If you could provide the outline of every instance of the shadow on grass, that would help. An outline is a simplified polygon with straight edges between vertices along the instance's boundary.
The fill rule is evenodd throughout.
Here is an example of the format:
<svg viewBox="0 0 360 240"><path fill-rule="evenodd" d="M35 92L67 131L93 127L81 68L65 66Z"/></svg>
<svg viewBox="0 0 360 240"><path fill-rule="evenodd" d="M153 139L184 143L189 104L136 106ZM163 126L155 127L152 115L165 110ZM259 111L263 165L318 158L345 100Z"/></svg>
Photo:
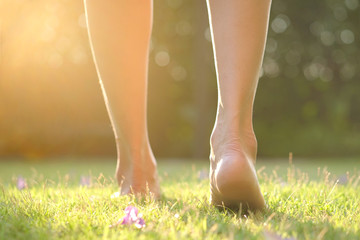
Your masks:
<svg viewBox="0 0 360 240"><path fill-rule="evenodd" d="M306 220L302 219L303 217L300 212L299 217L294 216L269 208L262 211L253 212L249 211L242 211L226 208L219 208L211 205L204 199L198 199L199 203L196 209L191 209L201 213L208 216L207 218L208 230L213 232L215 234L220 234L229 231L233 231L233 235L235 239L240 239L247 236L260 237L261 235L267 239L285 240L302 239L359 239L359 236L356 232L339 227L332 223L327 219L316 222L310 219ZM162 200L164 204L173 204L178 201L180 208L189 209L193 207L183 202L165 196ZM251 228L246 226L247 221L252 221L256 224L263 227L262 233L256 236ZM240 228L232 223L234 218L238 219L240 222Z"/></svg>
<svg viewBox="0 0 360 240"><path fill-rule="evenodd" d="M259 224L264 225L264 229L271 231L273 226L278 226L279 234L285 235L285 237L292 237L289 239L359 239L359 235L351 231L347 231L344 229L336 226L325 219L321 222L315 222L311 220L303 220L299 217L295 217L285 213L277 211L273 211L270 209L266 209L262 214L264 215L255 214L255 222ZM281 240L284 238L275 238Z"/></svg>

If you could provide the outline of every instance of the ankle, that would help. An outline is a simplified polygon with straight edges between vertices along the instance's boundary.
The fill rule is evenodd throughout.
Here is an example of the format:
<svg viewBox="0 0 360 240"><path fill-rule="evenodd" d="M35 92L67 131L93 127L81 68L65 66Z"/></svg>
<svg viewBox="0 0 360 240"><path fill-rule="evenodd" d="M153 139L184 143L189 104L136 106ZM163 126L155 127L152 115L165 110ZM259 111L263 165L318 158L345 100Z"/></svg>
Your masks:
<svg viewBox="0 0 360 240"><path fill-rule="evenodd" d="M125 152L129 155L136 155L144 152L148 149L150 149L150 144L147 136L145 134L144 136L135 138L133 136L132 138L126 137L115 137L117 151L119 156L120 152Z"/></svg>
<svg viewBox="0 0 360 240"><path fill-rule="evenodd" d="M218 114L211 136L211 144L215 144L219 141L221 142L229 140L236 139L244 141L256 141L256 139L254 131L251 117L246 119L242 119L238 116L230 117L226 116L222 116Z"/></svg>
<svg viewBox="0 0 360 240"><path fill-rule="evenodd" d="M149 143L147 142L143 144L135 145L126 144L117 142L118 156L117 162L116 175L119 185L132 186L136 192L141 188L141 191L145 189L147 184L153 185L157 183L157 164Z"/></svg>
<svg viewBox="0 0 360 240"><path fill-rule="evenodd" d="M245 153L249 156L255 161L257 150L257 142L252 123L251 116L246 119L241 119L238 117L224 117L218 114L211 136L210 140L211 150L211 155L218 155L219 158L222 154L226 154L233 151L240 151Z"/></svg>

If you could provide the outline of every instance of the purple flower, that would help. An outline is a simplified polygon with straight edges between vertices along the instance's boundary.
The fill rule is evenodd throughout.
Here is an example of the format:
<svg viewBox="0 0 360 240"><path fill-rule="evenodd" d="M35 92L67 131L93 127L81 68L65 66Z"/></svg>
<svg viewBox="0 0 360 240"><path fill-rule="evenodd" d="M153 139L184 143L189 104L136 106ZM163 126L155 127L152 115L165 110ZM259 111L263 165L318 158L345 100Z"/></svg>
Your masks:
<svg viewBox="0 0 360 240"><path fill-rule="evenodd" d="M25 179L23 177L19 176L17 179L17 187L19 190L23 190L23 189L27 188L27 184Z"/></svg>
<svg viewBox="0 0 360 240"><path fill-rule="evenodd" d="M130 225L134 224L135 226L136 227L140 229L141 228L145 227L145 222L143 218L142 219L142 214L139 214L137 208L133 206L129 206L124 210L125 214L126 215L115 224L109 227L113 227L119 225Z"/></svg>
<svg viewBox="0 0 360 240"><path fill-rule="evenodd" d="M126 207L125 211L124 211L126 215L125 216L122 220L121 223L121 225L130 225L136 222L138 217L138 210L137 208L132 206L127 206L129 207Z"/></svg>
<svg viewBox="0 0 360 240"><path fill-rule="evenodd" d="M91 183L91 178L88 176L81 176L80 180L80 184L81 186L85 186L89 187Z"/></svg>

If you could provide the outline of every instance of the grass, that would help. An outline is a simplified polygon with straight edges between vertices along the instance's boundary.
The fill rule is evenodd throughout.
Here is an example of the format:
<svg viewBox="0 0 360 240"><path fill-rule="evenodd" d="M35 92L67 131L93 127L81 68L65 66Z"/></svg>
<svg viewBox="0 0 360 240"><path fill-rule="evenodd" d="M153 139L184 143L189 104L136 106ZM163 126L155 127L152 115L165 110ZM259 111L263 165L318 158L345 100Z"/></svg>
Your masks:
<svg viewBox="0 0 360 240"><path fill-rule="evenodd" d="M188 161L159 161L159 171L163 195L161 201L154 201L149 198L137 199L130 196L110 197L117 189L113 177L114 163L105 159L75 161L74 159L59 159L55 162L25 163L16 160L0 162L0 239L268 239L360 239L360 172L356 168L357 159L338 159L331 161L310 161L294 160L294 165L289 165L286 160L259 161L257 165L260 184L269 208L261 213L251 213L246 216L226 210L220 211L208 204L207 162L200 161L193 164ZM146 225L143 229L138 229L133 226L120 226L109 229L109 225L116 223L124 214L124 208L130 205L136 206L143 215ZM20 191L16 186L16 178L21 175L27 180L28 188ZM79 186L81 176L91 176L91 186Z"/></svg>

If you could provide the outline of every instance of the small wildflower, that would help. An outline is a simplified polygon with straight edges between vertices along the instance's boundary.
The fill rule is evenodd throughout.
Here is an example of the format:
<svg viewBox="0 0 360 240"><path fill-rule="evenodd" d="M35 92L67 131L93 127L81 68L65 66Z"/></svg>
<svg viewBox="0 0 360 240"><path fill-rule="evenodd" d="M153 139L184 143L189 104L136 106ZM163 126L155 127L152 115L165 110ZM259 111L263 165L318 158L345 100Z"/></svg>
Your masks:
<svg viewBox="0 0 360 240"><path fill-rule="evenodd" d="M338 184L343 185L344 185L348 184L349 180L348 182L348 178L347 174L344 174L340 176L338 180Z"/></svg>
<svg viewBox="0 0 360 240"><path fill-rule="evenodd" d="M145 227L145 222L143 218L142 219L142 214L139 214L137 208L132 206L128 206L125 210L125 216L121 219L119 219L117 223L113 225L109 226L112 227L114 227L118 225L130 225L134 224L135 226L136 227L140 229L141 228Z"/></svg>
<svg viewBox="0 0 360 240"><path fill-rule="evenodd" d="M81 186L85 186L89 187L91 184L91 178L88 176L81 176L80 180L80 184Z"/></svg>
<svg viewBox="0 0 360 240"><path fill-rule="evenodd" d="M177 219L179 218L179 214L177 213L173 216Z"/></svg>
<svg viewBox="0 0 360 240"><path fill-rule="evenodd" d="M297 240L294 238L283 238L282 236L272 232L265 230L264 233L265 240Z"/></svg>
<svg viewBox="0 0 360 240"><path fill-rule="evenodd" d="M17 187L19 190L23 190L23 189L27 188L27 184L26 179L20 176L17 178Z"/></svg>

